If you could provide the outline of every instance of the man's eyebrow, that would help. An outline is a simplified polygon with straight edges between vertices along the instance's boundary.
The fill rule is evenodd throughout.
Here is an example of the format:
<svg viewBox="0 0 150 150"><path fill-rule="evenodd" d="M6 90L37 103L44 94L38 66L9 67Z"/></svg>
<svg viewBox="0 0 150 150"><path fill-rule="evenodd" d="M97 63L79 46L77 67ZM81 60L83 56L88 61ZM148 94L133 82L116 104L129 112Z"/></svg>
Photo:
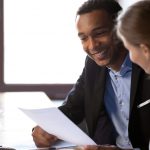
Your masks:
<svg viewBox="0 0 150 150"><path fill-rule="evenodd" d="M109 28L104 26L102 26L100 27L95 28L91 31L93 32L94 31L100 30L98 31L103 30L101 31L105 30L109 30Z"/></svg>

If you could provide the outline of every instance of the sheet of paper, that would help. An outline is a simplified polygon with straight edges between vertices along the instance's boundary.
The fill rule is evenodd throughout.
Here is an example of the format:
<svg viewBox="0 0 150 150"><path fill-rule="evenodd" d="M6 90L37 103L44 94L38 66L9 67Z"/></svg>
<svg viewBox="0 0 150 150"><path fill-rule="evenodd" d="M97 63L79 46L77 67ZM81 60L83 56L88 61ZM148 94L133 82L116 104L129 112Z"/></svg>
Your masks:
<svg viewBox="0 0 150 150"><path fill-rule="evenodd" d="M49 108L31 109L24 108L20 108L21 112L22 111L29 117L34 121L41 127L46 131L51 134L55 135L59 138L63 140L71 143L77 145L96 145L96 143L87 135L77 126L69 119L56 107L49 107Z"/></svg>

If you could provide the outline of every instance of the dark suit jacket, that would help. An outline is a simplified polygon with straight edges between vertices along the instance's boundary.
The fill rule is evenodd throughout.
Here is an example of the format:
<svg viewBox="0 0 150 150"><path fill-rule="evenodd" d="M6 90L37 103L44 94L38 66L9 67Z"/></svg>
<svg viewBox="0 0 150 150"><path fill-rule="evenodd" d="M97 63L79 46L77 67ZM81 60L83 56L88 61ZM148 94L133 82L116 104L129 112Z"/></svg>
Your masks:
<svg viewBox="0 0 150 150"><path fill-rule="evenodd" d="M104 102L105 83L107 71L106 67L101 67L97 65L94 61L87 57L83 71L73 88L70 92L67 97L64 105L60 107L60 110L70 118L74 123L78 124L84 119L86 120L89 136L93 138L95 133L96 128L99 121L102 126L100 130L100 135L102 142L97 144L113 144L109 141L117 139L109 134L113 128L113 126L107 114L105 111ZM149 99L150 99L150 81L147 76L141 68L134 64L132 66L131 90L130 110L129 125L129 137L133 146L141 148L143 150L148 150L148 142L150 138L150 104L147 105L140 108L136 108L139 104ZM107 121L103 118L107 118Z"/></svg>

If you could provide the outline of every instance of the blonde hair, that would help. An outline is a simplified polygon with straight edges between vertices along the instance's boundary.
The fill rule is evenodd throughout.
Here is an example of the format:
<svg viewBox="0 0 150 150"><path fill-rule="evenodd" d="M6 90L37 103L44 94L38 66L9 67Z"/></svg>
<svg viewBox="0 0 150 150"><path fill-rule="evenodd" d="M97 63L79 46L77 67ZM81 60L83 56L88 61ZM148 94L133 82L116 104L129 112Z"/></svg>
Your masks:
<svg viewBox="0 0 150 150"><path fill-rule="evenodd" d="M148 0L144 0L135 3L129 7L126 11L121 13L118 18L117 29L120 34L130 43L135 46L138 46L142 43L146 45L150 48L150 1Z"/></svg>

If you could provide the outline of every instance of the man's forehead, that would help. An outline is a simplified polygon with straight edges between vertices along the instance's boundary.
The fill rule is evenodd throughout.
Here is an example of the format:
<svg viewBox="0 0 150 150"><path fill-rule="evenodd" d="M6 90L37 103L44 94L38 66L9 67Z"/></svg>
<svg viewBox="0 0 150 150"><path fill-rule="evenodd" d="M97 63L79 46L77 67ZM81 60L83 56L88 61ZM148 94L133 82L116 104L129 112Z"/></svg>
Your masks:
<svg viewBox="0 0 150 150"><path fill-rule="evenodd" d="M83 29L87 27L91 27L89 26L96 28L111 27L112 23L112 19L111 19L109 14L105 11L101 10L96 10L98 11L94 11L87 13L83 14L77 17L77 28Z"/></svg>

